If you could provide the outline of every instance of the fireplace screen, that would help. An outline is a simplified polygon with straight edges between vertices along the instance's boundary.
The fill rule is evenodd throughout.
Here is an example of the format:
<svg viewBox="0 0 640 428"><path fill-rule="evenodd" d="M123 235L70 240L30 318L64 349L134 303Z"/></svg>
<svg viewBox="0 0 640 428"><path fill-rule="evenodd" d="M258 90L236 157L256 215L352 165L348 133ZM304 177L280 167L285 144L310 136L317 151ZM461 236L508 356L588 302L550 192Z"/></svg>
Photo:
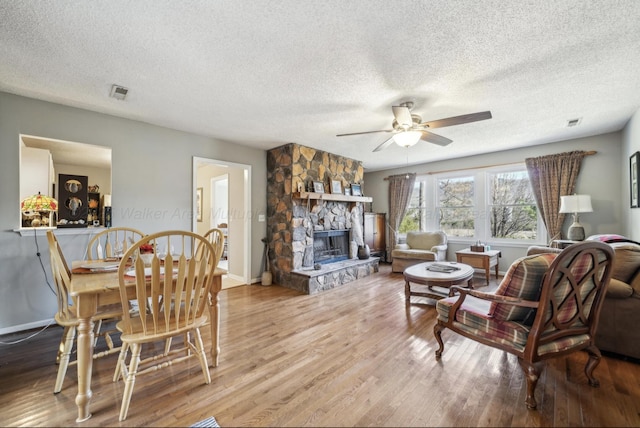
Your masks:
<svg viewBox="0 0 640 428"><path fill-rule="evenodd" d="M349 259L349 229L345 230L339 230L317 231L314 232L314 242L313 246L314 252L314 263L328 263Z"/></svg>

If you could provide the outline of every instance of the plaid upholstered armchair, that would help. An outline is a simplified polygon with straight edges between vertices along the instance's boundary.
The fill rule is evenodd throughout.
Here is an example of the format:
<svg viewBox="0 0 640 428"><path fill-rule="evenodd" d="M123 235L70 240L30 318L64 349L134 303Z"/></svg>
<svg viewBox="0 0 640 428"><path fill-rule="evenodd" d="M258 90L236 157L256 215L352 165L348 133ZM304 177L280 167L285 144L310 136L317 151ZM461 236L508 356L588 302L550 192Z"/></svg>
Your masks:
<svg viewBox="0 0 640 428"><path fill-rule="evenodd" d="M602 356L594 343L597 325L606 287L610 279L613 254L611 247L599 242L585 242L573 245L559 254L541 254L520 258L513 263L495 293L489 293L453 286L450 292L459 294L439 301L436 307L439 316L433 331L440 347L436 352L436 358L441 358L444 348L441 334L444 329L449 329L466 337L516 355L526 377L527 385L526 406L532 409L536 407L535 390L541 370L540 364L542 360L561 356L580 350L586 350L590 356L584 370L591 386L598 386L599 381L592 375Z"/></svg>

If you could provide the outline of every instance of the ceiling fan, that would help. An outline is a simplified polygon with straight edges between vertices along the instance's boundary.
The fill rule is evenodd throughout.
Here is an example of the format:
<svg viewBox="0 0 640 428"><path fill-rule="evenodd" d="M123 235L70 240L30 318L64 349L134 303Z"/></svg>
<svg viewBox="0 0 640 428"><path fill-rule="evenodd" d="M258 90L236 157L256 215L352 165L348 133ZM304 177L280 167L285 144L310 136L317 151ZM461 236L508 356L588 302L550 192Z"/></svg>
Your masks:
<svg viewBox="0 0 640 428"><path fill-rule="evenodd" d="M414 145L421 139L441 146L445 146L451 143L452 140L428 131L427 129L438 128L468 123L492 118L491 111L486 111L451 117L432 121L422 122L422 118L416 114L412 114L413 102L405 102L397 106L392 106L393 113L395 118L392 123L392 129L342 134L338 134L337 137L383 132L392 132L395 134L373 150L375 152L382 150L390 146L394 142L403 147L409 147Z"/></svg>

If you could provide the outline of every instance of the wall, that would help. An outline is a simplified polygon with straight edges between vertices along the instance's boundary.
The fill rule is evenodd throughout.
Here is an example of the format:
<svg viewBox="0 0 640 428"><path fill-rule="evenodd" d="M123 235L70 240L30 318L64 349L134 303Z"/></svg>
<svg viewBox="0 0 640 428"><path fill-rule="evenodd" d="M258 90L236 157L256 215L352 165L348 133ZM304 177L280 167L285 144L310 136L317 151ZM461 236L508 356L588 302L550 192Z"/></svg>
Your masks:
<svg viewBox="0 0 640 428"><path fill-rule="evenodd" d="M365 173L365 195L373 197L373 212L388 212L388 182L383 179L390 175L408 172L423 174L469 168L478 168L495 165L522 162L527 158L577 150L595 150L598 154L585 157L576 185L576 193L586 193L591 195L594 212L581 215L580 219L587 235L602 233L624 233L626 230L623 219L623 213L628 207L628 191L624 192L621 188L620 183L622 173L620 166L622 139L621 133L618 132L542 145L487 154L423 164L383 171ZM504 271L515 259L525 255L528 244L501 244L502 257L499 270ZM468 242L460 241L451 241L448 248L447 260L455 260L455 251L469 246ZM571 216L567 216L563 229L567 230L571 222ZM387 239L388 248L392 250L393 244Z"/></svg>
<svg viewBox="0 0 640 428"><path fill-rule="evenodd" d="M629 160L631 155L640 150L640 110L638 110L631 118L625 127L622 134L622 181L621 185L622 193L623 221L624 227L623 234L636 241L640 241L640 208L630 208L630 201L629 203L630 193Z"/></svg>
<svg viewBox="0 0 640 428"><path fill-rule="evenodd" d="M51 319L56 311L56 301L46 282L51 281L46 238L43 234L36 237L22 237L13 231L19 224L19 134L24 134L103 146L112 148L112 188L113 224L137 228L147 233L170 229L191 230L193 213L192 170L193 156L217 159L252 165L252 208L256 215L252 217L251 278L259 277L263 247L260 240L266 235L265 223L258 223L257 214L266 212L266 152L197 135L139 122L0 92L0 179L3 184L0 188L0 254L0 333L42 325L42 321ZM88 235L60 236L61 245L68 262L82 257L88 240ZM36 255L39 250L42 255L43 271Z"/></svg>

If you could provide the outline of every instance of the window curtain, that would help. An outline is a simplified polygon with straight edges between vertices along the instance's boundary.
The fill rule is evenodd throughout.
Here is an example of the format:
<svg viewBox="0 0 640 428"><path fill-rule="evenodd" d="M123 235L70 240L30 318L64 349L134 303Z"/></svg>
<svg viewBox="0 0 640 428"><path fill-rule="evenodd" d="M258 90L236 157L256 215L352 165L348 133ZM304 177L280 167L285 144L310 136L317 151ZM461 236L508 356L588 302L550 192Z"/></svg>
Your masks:
<svg viewBox="0 0 640 428"><path fill-rule="evenodd" d="M391 250L397 243L399 226L406 212L409 200L412 193L416 177L415 173L409 174L401 174L388 177L389 183L389 207L390 241L392 245ZM392 258L389 250L388 255L388 261L391 262Z"/></svg>
<svg viewBox="0 0 640 428"><path fill-rule="evenodd" d="M532 158L524 159L538 208L540 212L551 241L562 237L562 225L566 214L559 214L560 196L573 194L576 180L579 175L582 159L588 154L582 150Z"/></svg>

